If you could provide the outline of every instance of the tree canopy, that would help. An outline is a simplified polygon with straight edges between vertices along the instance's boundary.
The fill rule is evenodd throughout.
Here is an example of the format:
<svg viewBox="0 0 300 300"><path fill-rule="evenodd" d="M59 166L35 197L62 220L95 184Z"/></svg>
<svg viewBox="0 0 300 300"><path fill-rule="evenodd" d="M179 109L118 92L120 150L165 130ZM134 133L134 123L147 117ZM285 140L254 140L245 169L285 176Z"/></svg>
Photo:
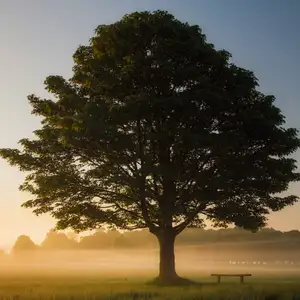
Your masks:
<svg viewBox="0 0 300 300"><path fill-rule="evenodd" d="M30 192L33 197L22 205L33 209L36 214L50 213L56 219L59 230L69 227L79 231L106 225L123 229L147 228L158 237L161 249L161 261L167 261L167 253L172 253L175 236L187 227L200 226L207 220L218 226L226 226L233 223L246 229L255 230L264 226L270 211L277 211L296 202L298 197L291 195L283 195L290 183L299 180L295 160L289 157L300 145L296 129L285 127L285 119L279 108L275 106L275 97L258 91L258 80L252 72L230 62L230 52L217 49L208 41L200 28L180 21L165 11L131 13L113 24L98 26L88 45L79 47L74 55L73 77L68 79L58 76L48 76L45 81L46 90L52 95L52 99L42 99L35 95L28 96L33 114L42 118L42 127L35 131L35 139L24 138L20 141L21 149L1 149L0 155L28 174L20 190ZM161 266L161 277L171 277L175 274L174 259L172 255L169 262ZM174 270L163 273L168 268Z"/></svg>
<svg viewBox="0 0 300 300"><path fill-rule="evenodd" d="M25 251L29 251L36 250L37 248L37 247L33 241L31 240L29 236L25 235L20 235L17 239L12 249L12 252L15 253L21 253Z"/></svg>
<svg viewBox="0 0 300 300"><path fill-rule="evenodd" d="M77 244L76 240L69 238L66 234L61 232L57 232L54 230L50 230L47 234L44 240L41 245L42 249L50 250L53 249L72 249L76 248Z"/></svg>

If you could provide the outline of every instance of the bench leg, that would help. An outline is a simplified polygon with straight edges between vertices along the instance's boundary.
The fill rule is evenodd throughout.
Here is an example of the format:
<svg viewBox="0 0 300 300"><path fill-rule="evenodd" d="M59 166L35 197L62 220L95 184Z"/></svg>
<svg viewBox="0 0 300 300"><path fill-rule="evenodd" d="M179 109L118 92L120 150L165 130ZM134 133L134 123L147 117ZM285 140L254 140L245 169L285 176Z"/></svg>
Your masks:
<svg viewBox="0 0 300 300"><path fill-rule="evenodd" d="M241 276L240 279L240 283L244 283L244 276Z"/></svg>
<svg viewBox="0 0 300 300"><path fill-rule="evenodd" d="M221 281L221 276L218 276L217 282L220 283Z"/></svg>

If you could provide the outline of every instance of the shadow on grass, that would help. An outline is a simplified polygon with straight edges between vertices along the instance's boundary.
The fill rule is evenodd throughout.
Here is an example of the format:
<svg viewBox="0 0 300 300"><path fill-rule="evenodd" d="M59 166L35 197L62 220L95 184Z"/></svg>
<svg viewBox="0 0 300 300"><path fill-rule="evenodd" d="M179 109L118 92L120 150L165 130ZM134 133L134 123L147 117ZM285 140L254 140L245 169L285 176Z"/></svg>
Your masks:
<svg viewBox="0 0 300 300"><path fill-rule="evenodd" d="M180 276L173 278L166 281L167 280L162 280L161 278L157 277L154 279L147 282L146 281L146 285L154 286L169 287L203 287L220 286L220 284L216 282L199 282L182 277L178 277Z"/></svg>

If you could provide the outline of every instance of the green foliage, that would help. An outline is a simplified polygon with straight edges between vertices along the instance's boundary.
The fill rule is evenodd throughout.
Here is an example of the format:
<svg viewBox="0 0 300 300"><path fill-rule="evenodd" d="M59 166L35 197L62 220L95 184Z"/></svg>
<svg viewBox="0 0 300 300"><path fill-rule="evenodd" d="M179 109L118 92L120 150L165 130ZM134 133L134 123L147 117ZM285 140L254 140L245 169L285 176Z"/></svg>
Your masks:
<svg viewBox="0 0 300 300"><path fill-rule="evenodd" d="M125 284L124 278L107 277L84 274L69 274L59 273L52 276L47 276L41 272L35 275L20 273L14 276L2 276L0 284L1 293L0 300L14 299L23 300L50 300L54 299L65 300L89 300L93 299L110 300L166 300L168 299L177 300L260 300L281 299L295 300L300 298L299 275L292 278L288 276L279 276L269 277L255 276L256 280L247 280L248 283L242 285L236 282L237 278L232 279L224 279L224 283L218 285L214 284L215 280L203 275L197 278L203 284L189 287L156 287L142 284L140 280L145 280L145 275L137 274L133 274ZM150 278L148 273L146 278Z"/></svg>
<svg viewBox="0 0 300 300"><path fill-rule="evenodd" d="M28 97L33 113L42 118L42 128L35 131L36 139L21 139L20 144L23 149L0 149L1 156L28 174L20 189L31 193L33 198L24 203L24 207L33 208L36 214L49 213L58 220L57 227L61 229L70 227L78 231L107 225L124 229L147 228L157 235L160 229L169 228L177 235L188 226L202 226L206 218L216 225L225 226L232 223L244 228L254 230L265 225L267 214L293 204L297 199L296 195L282 196L291 182L299 180L295 161L289 157L300 145L296 129L284 127L285 121L281 111L274 104L275 98L257 91L258 82L253 73L229 62L230 54L223 50L217 50L209 43L199 27L180 22L167 12L157 11L152 13L140 12L127 15L114 24L98 26L88 46L80 46L74 55L74 76L68 80L58 76L48 76L45 81L46 89L53 95L53 99L42 99L34 95Z"/></svg>

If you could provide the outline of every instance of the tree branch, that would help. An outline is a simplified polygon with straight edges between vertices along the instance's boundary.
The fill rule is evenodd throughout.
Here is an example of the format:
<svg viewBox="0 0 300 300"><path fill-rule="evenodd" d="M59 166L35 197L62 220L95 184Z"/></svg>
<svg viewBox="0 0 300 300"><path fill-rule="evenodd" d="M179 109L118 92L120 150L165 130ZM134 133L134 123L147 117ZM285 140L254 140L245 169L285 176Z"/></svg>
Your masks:
<svg viewBox="0 0 300 300"><path fill-rule="evenodd" d="M141 124L139 119L137 122L138 143L138 150L141 162L141 166L140 170L141 174L140 175L139 186L140 194L139 192L140 199L140 203L142 214L147 226L149 227L150 231L150 232L154 232L157 230L157 226L151 221L148 210L146 201L145 188L145 184L146 176L144 168L145 168L144 163L145 165L143 138L142 139Z"/></svg>
<svg viewBox="0 0 300 300"><path fill-rule="evenodd" d="M174 227L176 234L178 234L184 230L193 220L199 213L207 207L207 203L202 203L193 211L187 216L186 220Z"/></svg>

